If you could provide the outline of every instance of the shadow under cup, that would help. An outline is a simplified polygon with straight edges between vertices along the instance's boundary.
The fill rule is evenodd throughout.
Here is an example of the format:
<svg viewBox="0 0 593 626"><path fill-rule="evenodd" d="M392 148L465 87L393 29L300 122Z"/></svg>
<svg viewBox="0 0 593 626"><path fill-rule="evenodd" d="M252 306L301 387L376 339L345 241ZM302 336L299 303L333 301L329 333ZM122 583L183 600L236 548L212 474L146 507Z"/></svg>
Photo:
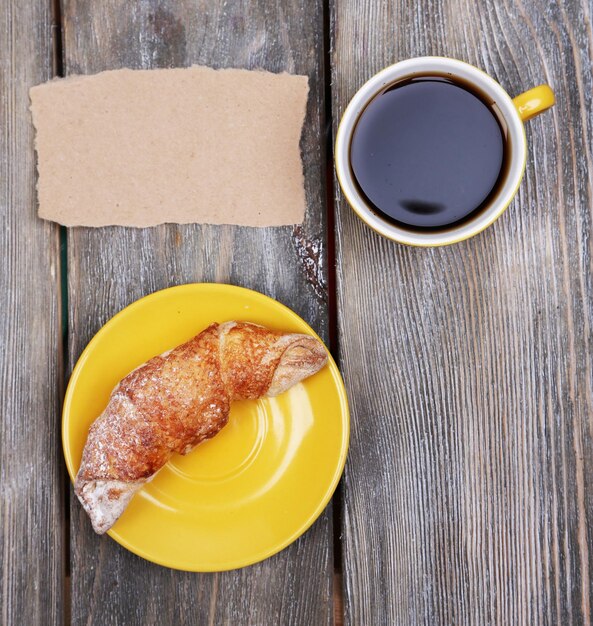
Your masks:
<svg viewBox="0 0 593 626"><path fill-rule="evenodd" d="M335 160L337 176L345 196L359 217L380 234L401 243L419 246L445 245L469 238L493 223L504 211L516 193L524 171L526 151L523 123L512 100L499 84L480 70L463 62L439 57L426 57L401 62L386 69L373 77L357 92L344 113L336 139ZM384 198L390 198L390 209L385 207Z"/></svg>

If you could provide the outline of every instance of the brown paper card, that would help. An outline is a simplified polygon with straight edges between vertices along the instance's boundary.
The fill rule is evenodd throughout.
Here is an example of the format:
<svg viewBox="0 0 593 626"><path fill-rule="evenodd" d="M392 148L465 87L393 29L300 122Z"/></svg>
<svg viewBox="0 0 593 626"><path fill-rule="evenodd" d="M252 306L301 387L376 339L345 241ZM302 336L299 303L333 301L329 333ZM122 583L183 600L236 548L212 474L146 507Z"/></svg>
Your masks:
<svg viewBox="0 0 593 626"><path fill-rule="evenodd" d="M263 226L302 223L305 209L304 181L299 146L309 84L305 76L233 69L217 70L196 66L184 69L107 71L96 75L57 79L30 89L38 159L39 216L69 226L121 225L143 227L166 223L201 223Z"/></svg>

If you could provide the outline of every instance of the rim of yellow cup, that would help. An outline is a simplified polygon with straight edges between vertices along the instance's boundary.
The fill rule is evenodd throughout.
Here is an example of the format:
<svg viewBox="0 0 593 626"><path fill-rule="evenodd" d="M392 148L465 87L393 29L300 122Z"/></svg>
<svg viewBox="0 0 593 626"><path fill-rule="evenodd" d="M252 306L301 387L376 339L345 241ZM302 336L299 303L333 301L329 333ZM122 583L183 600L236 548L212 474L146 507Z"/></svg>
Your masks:
<svg viewBox="0 0 593 626"><path fill-rule="evenodd" d="M381 235L399 243L415 246L427 247L447 245L465 240L481 232L493 223L505 211L518 191L525 169L527 149L524 122L554 104L553 91L546 85L538 86L512 99L497 81L478 68L459 60L442 57L417 57L393 64L371 77L356 93L345 110L338 128L335 145L334 158L336 173L342 191L351 207L363 221ZM431 73L453 76L468 82L489 98L492 105L497 107L504 122L510 156L506 178L499 191L487 207L476 215L458 225L436 231L425 231L403 228L381 217L367 202L358 190L350 163L350 143L357 121L367 105L375 96L395 81L418 74Z"/></svg>

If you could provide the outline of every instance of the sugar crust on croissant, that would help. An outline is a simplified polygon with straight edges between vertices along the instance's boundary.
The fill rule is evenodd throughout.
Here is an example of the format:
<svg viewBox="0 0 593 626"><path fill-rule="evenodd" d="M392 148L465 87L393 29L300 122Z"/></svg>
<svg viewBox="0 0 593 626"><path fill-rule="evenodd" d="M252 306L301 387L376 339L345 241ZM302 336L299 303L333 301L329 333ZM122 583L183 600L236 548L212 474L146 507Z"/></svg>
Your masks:
<svg viewBox="0 0 593 626"><path fill-rule="evenodd" d="M108 531L125 509L136 492L156 475L173 453L187 454L199 443L216 435L227 424L231 401L278 395L322 368L327 363L327 353L323 345L313 337L301 334L285 334L246 322L229 322L222 324L213 324L189 341L148 361L123 378L112 392L107 407L91 426L84 449L80 468L75 480L75 492L89 516L95 531L100 534Z"/></svg>

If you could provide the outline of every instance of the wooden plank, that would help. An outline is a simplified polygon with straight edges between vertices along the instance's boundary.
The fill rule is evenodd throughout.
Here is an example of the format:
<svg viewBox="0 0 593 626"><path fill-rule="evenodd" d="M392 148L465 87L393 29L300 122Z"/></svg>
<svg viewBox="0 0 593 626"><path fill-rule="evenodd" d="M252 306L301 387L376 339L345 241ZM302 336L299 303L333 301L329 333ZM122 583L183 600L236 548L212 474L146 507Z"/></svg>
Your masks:
<svg viewBox="0 0 593 626"><path fill-rule="evenodd" d="M52 52L50 3L44 0L23 3L15 0L0 3L0 244L0 420L1 424L0 447L1 484L0 499L0 559L2 578L0 585L0 624L55 624L63 622L64 556L64 477L60 446L60 404L63 371L61 354L59 228L36 217L34 134L29 108L28 88L52 77Z"/></svg>
<svg viewBox="0 0 593 626"><path fill-rule="evenodd" d="M120 228L71 229L68 236L70 366L99 327L121 308L141 296L167 286L194 281L229 282L262 291L292 307L326 339L328 335L326 243L323 148L324 113L322 4L298 0L281 5L265 2L159 2L125 3L115 0L96 3L68 0L63 3L65 74L88 73L119 67L146 68L205 64L217 67L257 68L306 74L310 77L310 97L302 145L305 167L308 207L305 223L301 227L259 229L205 226L169 226L140 230ZM74 623L265 623L325 624L331 622L332 545L331 510L327 511L306 535L281 554L245 570L221 574L199 575L171 571L136 558L107 537L96 537L78 503L72 497L71 515L72 618Z"/></svg>
<svg viewBox="0 0 593 626"><path fill-rule="evenodd" d="M339 336L343 369L352 402L353 436L345 480L343 506L345 609L348 624L590 624L591 616L593 489L593 385L591 360L593 307L592 226L592 73L591 4L585 0L477 2L469 1L340 0L332 3L332 92L334 129L348 101L363 82L381 68L404 58L431 54L457 57L485 69L513 94L547 81L557 90L557 107L526 125L529 153L526 176L515 203L493 227L471 241L442 249L411 249L383 239L362 224L336 191Z"/></svg>

